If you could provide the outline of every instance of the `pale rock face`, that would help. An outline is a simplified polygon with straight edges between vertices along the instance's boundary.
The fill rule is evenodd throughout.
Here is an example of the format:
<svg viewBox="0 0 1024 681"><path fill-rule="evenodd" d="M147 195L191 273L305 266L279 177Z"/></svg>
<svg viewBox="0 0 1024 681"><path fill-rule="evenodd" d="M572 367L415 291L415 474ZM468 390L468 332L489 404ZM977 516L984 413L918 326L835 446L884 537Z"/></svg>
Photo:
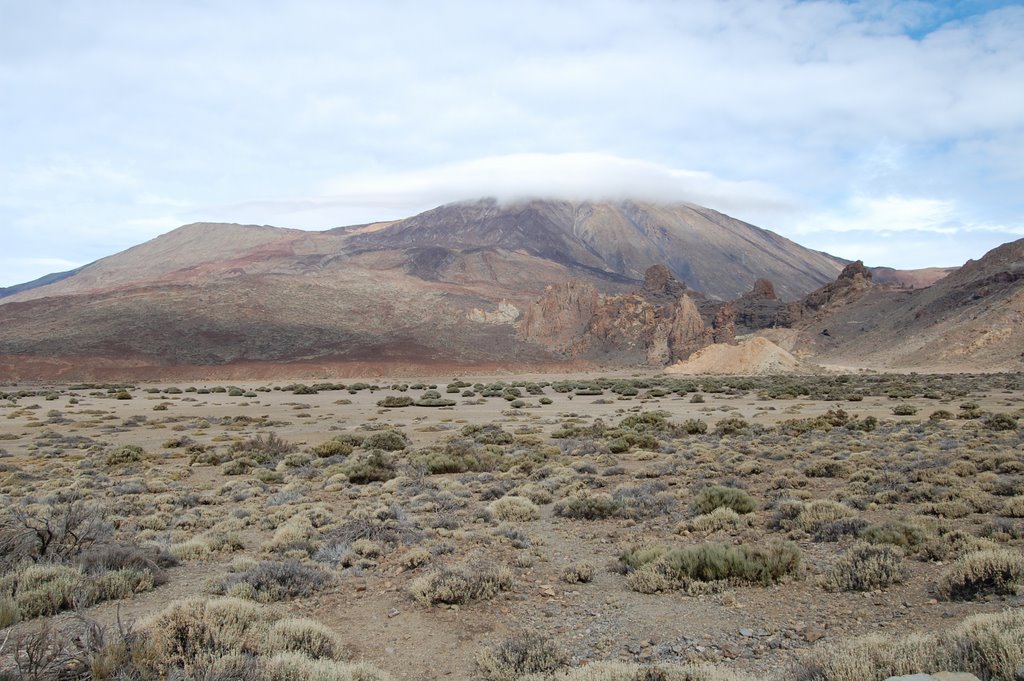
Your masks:
<svg viewBox="0 0 1024 681"><path fill-rule="evenodd" d="M520 310L514 305L506 301L500 301L496 309L492 312L485 311L478 308L475 308L467 313L467 318L471 321L489 324L510 324L515 322L520 316Z"/></svg>

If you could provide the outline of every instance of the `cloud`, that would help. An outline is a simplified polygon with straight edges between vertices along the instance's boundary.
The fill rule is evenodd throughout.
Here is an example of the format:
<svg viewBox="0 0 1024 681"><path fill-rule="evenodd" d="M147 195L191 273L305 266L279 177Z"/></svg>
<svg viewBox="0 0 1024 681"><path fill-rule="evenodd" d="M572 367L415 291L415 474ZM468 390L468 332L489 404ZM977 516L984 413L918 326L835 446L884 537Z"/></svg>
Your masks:
<svg viewBox="0 0 1024 681"><path fill-rule="evenodd" d="M975 232L985 232L1019 236L1024 235L1024 223L1013 225L980 223L968 219L954 201L946 199L895 196L876 197L854 196L841 210L816 213L808 216L793 225L790 232L794 234L803 235L825 232L866 232L877 233L914 232L926 239L928 233L947 235Z"/></svg>
<svg viewBox="0 0 1024 681"><path fill-rule="evenodd" d="M0 149L0 251L19 255L87 260L133 245L172 221L226 220L311 228L400 217L444 202L486 195L557 194L691 200L786 234L856 234L858 230L902 230L941 245L951 229L982 242L1017 232L1024 209L1024 88L1024 7L1012 2L937 3L912 0L736 0L547 2L492 3L438 2L338 3L329 0L153 4L89 0L64 0L58 13L39 3L15 3L5 11L0 48Z"/></svg>

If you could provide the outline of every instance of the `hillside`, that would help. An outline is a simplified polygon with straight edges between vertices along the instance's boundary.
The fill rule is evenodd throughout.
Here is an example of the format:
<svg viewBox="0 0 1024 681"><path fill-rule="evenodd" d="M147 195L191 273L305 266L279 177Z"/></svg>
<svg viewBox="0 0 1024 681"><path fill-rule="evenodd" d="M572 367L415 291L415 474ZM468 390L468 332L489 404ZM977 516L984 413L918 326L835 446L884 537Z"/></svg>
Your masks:
<svg viewBox="0 0 1024 681"><path fill-rule="evenodd" d="M829 301L804 319L797 350L823 363L844 366L961 371L1024 370L1024 243L1023 239L997 247L977 261L969 261L961 268L927 288L916 290L895 290L866 280Z"/></svg>

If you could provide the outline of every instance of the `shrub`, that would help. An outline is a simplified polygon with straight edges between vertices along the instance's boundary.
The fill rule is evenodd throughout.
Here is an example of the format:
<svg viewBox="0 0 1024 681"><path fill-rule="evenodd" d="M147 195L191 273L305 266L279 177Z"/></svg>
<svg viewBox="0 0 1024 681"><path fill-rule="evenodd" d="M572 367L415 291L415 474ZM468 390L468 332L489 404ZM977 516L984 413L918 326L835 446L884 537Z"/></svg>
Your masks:
<svg viewBox="0 0 1024 681"><path fill-rule="evenodd" d="M719 436L730 435L741 435L748 434L750 430L750 424L745 420L739 417L726 417L718 422L715 427L714 433Z"/></svg>
<svg viewBox="0 0 1024 681"><path fill-rule="evenodd" d="M50 616L77 606L89 606L97 600L94 585L83 573L81 568L63 565L37 564L27 566L0 579L0 596L6 596L15 600L21 620L44 616Z"/></svg>
<svg viewBox="0 0 1024 681"><path fill-rule="evenodd" d="M261 652L262 643L271 623L279 618L274 612L255 603L234 598L192 598L174 602L158 613L139 623L139 633L145 637L150 653L161 666L183 669L192 668L196 663L213 657L237 653L255 655Z"/></svg>
<svg viewBox="0 0 1024 681"><path fill-rule="evenodd" d="M819 499L808 502L793 500L781 501L776 507L772 523L774 527L786 530L799 529L809 533L815 533L821 526L843 519L852 517L856 515L854 510L835 501L827 499Z"/></svg>
<svg viewBox="0 0 1024 681"><path fill-rule="evenodd" d="M565 567L561 574L561 580L569 584L584 583L588 583L592 581L594 574L594 566L588 562L583 561Z"/></svg>
<svg viewBox="0 0 1024 681"><path fill-rule="evenodd" d="M608 518L617 514L622 506L609 495L604 493L591 494L587 493L579 493L557 502L554 507L554 513L559 516L567 518L593 520Z"/></svg>
<svg viewBox="0 0 1024 681"><path fill-rule="evenodd" d="M69 497L46 505L36 506L17 506L9 509L0 520L0 569L9 568L24 560L41 561L45 560L64 561L71 559L109 537L113 530L106 518L106 511L102 506L73 497Z"/></svg>
<svg viewBox="0 0 1024 681"><path fill-rule="evenodd" d="M996 431L1008 431L1017 429L1018 425L1017 419L1012 415L1004 413L996 413L985 418L983 422L986 428Z"/></svg>
<svg viewBox="0 0 1024 681"><path fill-rule="evenodd" d="M401 408L411 406L413 405L415 400L412 397L405 395L399 396L388 396L377 402L377 406L384 408Z"/></svg>
<svg viewBox="0 0 1024 681"><path fill-rule="evenodd" d="M918 410L915 406L907 404L900 404L892 407L891 411L894 415L901 416L912 416L917 414Z"/></svg>
<svg viewBox="0 0 1024 681"><path fill-rule="evenodd" d="M488 599L500 592L511 590L513 582L511 572L507 567L481 563L474 563L457 566L445 567L414 581L410 586L411 595L419 602L425 604L463 604L473 600Z"/></svg>
<svg viewBox="0 0 1024 681"><path fill-rule="evenodd" d="M216 593L247 598L265 603L312 595L322 589L330 580L329 575L322 570L304 565L295 560L285 561L265 561L250 569L240 573L229 575L214 588Z"/></svg>
<svg viewBox="0 0 1024 681"><path fill-rule="evenodd" d="M568 660L566 656L548 637L538 634L528 633L511 638L492 648L484 651L476 658L476 669L478 677L483 681L515 681L528 674L549 674L567 666Z"/></svg>
<svg viewBox="0 0 1024 681"><path fill-rule="evenodd" d="M976 551L961 557L952 564L939 582L939 592L946 598L952 600L972 600L980 596L992 594L1013 594L1024 581L1024 557L1017 551L1002 549Z"/></svg>
<svg viewBox="0 0 1024 681"><path fill-rule="evenodd" d="M317 445L310 450L317 456L323 458L328 458L334 456L346 456L352 453L354 449L352 444L332 439Z"/></svg>
<svg viewBox="0 0 1024 681"><path fill-rule="evenodd" d="M340 473L344 474L353 484L367 484L373 482L383 482L396 477L395 462L385 451L375 450L367 453L353 454L340 468Z"/></svg>
<svg viewBox="0 0 1024 681"><path fill-rule="evenodd" d="M694 502L695 509L700 513L704 514L709 513L717 508L724 507L730 508L740 515L752 512L756 507L756 502L747 492L741 489L716 485L707 487L700 492Z"/></svg>
<svg viewBox="0 0 1024 681"><path fill-rule="evenodd" d="M707 432L708 426L706 422L700 419L687 419L681 426L682 431L687 434L694 435L703 434Z"/></svg>
<svg viewBox="0 0 1024 681"><path fill-rule="evenodd" d="M730 507L722 506L715 509L709 513L700 515L686 522L683 527L691 531L708 533L723 529L734 527L738 525L740 521L740 515Z"/></svg>
<svg viewBox="0 0 1024 681"><path fill-rule="evenodd" d="M944 632L930 632L897 637L874 634L839 641L830 645L812 649L793 671L792 676L797 681L860 681L864 679L883 679L893 676L953 669L972 673L978 677L995 681L1015 681L1017 671L1024 662L1024 612L1015 608L1002 613L975 615Z"/></svg>
<svg viewBox="0 0 1024 681"><path fill-rule="evenodd" d="M290 618L276 621L270 626L266 639L266 654L274 654L284 652L299 653L311 659L340 659L344 652L344 646L339 637L331 630L319 622L303 618Z"/></svg>
<svg viewBox="0 0 1024 681"><path fill-rule="evenodd" d="M488 507L491 513L500 521L521 522L536 520L540 518L540 510L533 502L526 498L518 496L506 496L492 502Z"/></svg>
<svg viewBox="0 0 1024 681"><path fill-rule="evenodd" d="M297 446L281 438L274 431L265 435L261 433L252 438L239 442L234 443L230 449L234 452L245 452L258 463L267 463L275 461L288 454L297 451Z"/></svg>
<svg viewBox="0 0 1024 681"><path fill-rule="evenodd" d="M143 460L144 456L144 451L141 447L133 445L127 445L117 448L111 451L106 455L105 460L106 465L110 467L139 462Z"/></svg>
<svg viewBox="0 0 1024 681"><path fill-rule="evenodd" d="M277 654L265 660L259 681L391 681L391 676L368 664L336 661L321 659L314 660L299 653L286 652Z"/></svg>
<svg viewBox="0 0 1024 681"><path fill-rule="evenodd" d="M790 542L773 542L764 547L744 545L703 544L665 551L659 549L643 557L633 554L630 559L639 573L646 571L664 578L663 585L672 588L687 588L693 583L704 583L726 581L747 584L771 584L797 572L800 566L800 553L796 545ZM644 586L659 585L659 580L654 580L653 584L644 584L642 575L629 581L631 588L642 591Z"/></svg>
<svg viewBox="0 0 1024 681"><path fill-rule="evenodd" d="M367 449L377 449L391 452L404 450L408 443L406 436L401 432L393 430L386 430L373 433L366 438L363 442L363 447Z"/></svg>
<svg viewBox="0 0 1024 681"><path fill-rule="evenodd" d="M889 544L907 550L915 550L924 544L927 539L927 533L920 527L899 521L891 521L883 523L867 525L860 533L860 538L871 544Z"/></svg>
<svg viewBox="0 0 1024 681"><path fill-rule="evenodd" d="M833 589L843 591L868 591L884 588L903 581L906 573L903 567L901 552L888 545L875 545L862 543L855 546L838 560L827 576L827 585Z"/></svg>

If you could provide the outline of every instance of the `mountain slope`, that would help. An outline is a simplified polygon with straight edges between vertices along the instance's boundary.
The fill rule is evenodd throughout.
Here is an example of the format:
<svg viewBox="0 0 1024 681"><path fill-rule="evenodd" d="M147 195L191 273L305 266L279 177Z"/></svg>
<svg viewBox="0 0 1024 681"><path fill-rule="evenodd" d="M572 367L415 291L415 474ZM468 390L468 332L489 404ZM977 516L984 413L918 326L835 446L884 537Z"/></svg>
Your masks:
<svg viewBox="0 0 1024 681"><path fill-rule="evenodd" d="M350 237L347 248L353 253L401 250L424 262L421 276L436 278L457 253L493 249L530 254L556 262L585 275L610 281L639 283L650 266L664 263L683 283L714 298L730 299L747 292L758 278L772 279L781 297L792 300L835 278L846 261L805 248L778 235L705 208L689 204L659 205L632 202L604 203L553 201L528 201L506 205L491 200L445 205L382 229Z"/></svg>
<svg viewBox="0 0 1024 681"><path fill-rule="evenodd" d="M66 278L0 299L0 378L23 366L87 378L91 367L136 366L138 375L164 367L222 367L291 362L442 366L496 363L517 366L562 362L662 362L761 325L789 325L791 301L835 278L845 261L803 248L777 235L698 206L528 201L507 205L485 200L444 206L408 219L318 232L241 225L193 224L99 261ZM549 343L553 330L541 328L548 316L530 313L536 303L568 282L592 292L594 319L579 319L593 341L573 346Z"/></svg>
<svg viewBox="0 0 1024 681"><path fill-rule="evenodd" d="M1023 239L997 247L977 261L968 261L964 266L927 288L909 291L862 284L853 294L824 306L805 319L798 348L823 363L884 368L914 368L938 370L998 370L1019 371L1024 369L1024 243Z"/></svg>

